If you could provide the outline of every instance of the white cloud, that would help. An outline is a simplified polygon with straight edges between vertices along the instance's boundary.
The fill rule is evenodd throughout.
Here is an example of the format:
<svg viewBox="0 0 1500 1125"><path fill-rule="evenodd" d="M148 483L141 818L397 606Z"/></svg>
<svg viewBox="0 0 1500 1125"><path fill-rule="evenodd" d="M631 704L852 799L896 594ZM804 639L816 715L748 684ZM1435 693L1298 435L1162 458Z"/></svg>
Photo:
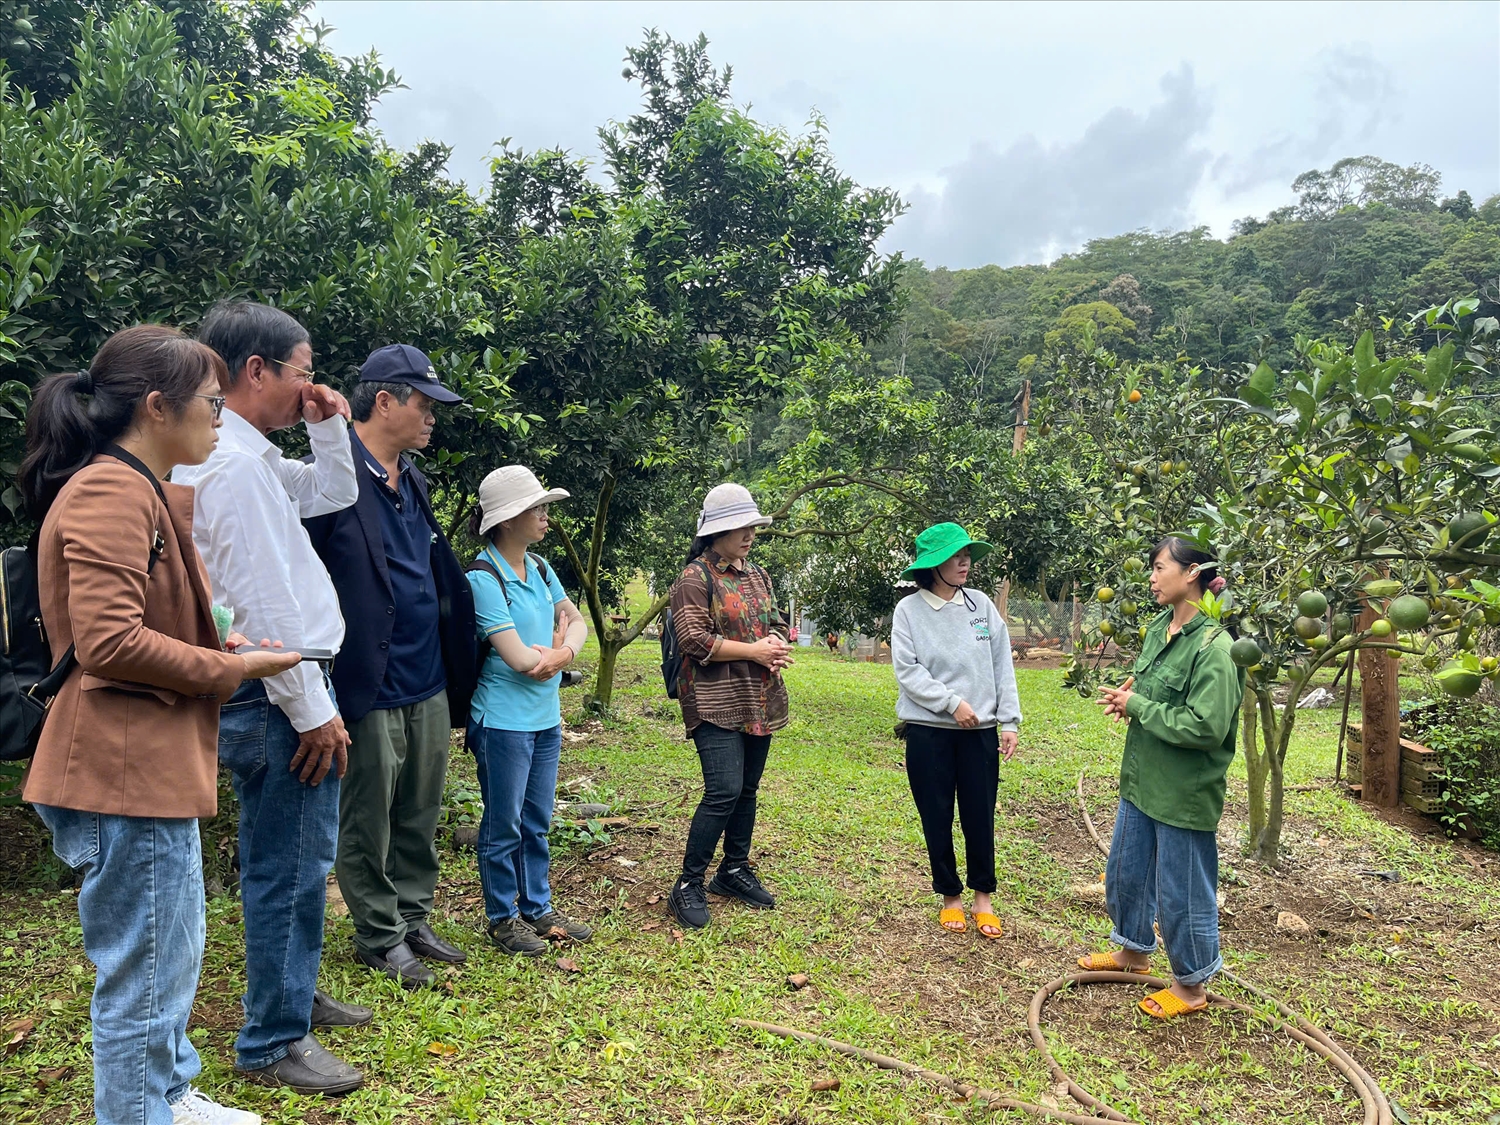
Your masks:
<svg viewBox="0 0 1500 1125"><path fill-rule="evenodd" d="M1089 125L1075 141L1049 145L1028 134L1002 151L978 144L966 160L945 170L942 192L911 192L911 212L899 222L890 240L929 262L959 267L1044 260L1091 238L1142 228L1167 228L1190 221L1189 204L1211 156L1199 141L1210 116L1210 101L1186 65L1160 80L1161 99L1142 113L1122 106L1111 109Z"/></svg>

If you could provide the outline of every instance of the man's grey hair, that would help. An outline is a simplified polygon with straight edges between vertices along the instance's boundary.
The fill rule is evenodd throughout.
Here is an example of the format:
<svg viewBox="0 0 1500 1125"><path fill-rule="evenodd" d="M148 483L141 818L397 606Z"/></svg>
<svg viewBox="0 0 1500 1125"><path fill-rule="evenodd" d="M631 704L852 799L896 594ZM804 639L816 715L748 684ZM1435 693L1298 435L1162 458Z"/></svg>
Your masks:
<svg viewBox="0 0 1500 1125"><path fill-rule="evenodd" d="M383 390L389 394L401 405L405 405L416 388L411 384L404 382L384 382L363 381L356 383L349 398L351 414L354 420L360 422L368 421L374 408L378 394Z"/></svg>

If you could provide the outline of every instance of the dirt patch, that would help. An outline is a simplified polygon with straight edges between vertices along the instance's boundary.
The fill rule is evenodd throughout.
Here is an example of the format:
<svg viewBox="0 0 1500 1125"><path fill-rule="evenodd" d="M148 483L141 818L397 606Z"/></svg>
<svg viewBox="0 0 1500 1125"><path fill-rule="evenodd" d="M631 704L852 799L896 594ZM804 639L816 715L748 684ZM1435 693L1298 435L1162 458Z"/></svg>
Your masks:
<svg viewBox="0 0 1500 1125"><path fill-rule="evenodd" d="M1483 968L1493 954L1500 918L1483 916L1465 899L1422 872L1394 869L1367 839L1334 836L1311 821L1289 814L1283 831L1284 867L1272 872L1240 858L1239 843L1246 835L1247 808L1231 798L1220 827L1221 889L1225 895L1219 922L1229 956L1259 954L1283 976L1341 973L1376 984L1393 972L1405 981L1440 981L1459 985L1463 995L1488 1010L1492 1023L1500 1024L1500 984ZM1103 859L1081 828L1070 833L1065 822L1079 819L1076 803L1028 810L1054 828L1044 847L1082 882L1097 879ZM1442 841L1458 873L1500 889L1500 860L1465 841ZM1102 779L1084 784L1096 828L1107 842L1113 826L1114 782ZM1432 823L1403 810L1380 810L1383 819L1417 834ZM1312 932L1300 938L1277 929L1277 917L1286 910L1305 919ZM1432 1021L1406 1019L1414 1033L1453 1028L1452 1016Z"/></svg>
<svg viewBox="0 0 1500 1125"><path fill-rule="evenodd" d="M36 887L51 889L73 885L72 873L52 854L50 833L31 808L24 805L0 807L0 858L0 890Z"/></svg>

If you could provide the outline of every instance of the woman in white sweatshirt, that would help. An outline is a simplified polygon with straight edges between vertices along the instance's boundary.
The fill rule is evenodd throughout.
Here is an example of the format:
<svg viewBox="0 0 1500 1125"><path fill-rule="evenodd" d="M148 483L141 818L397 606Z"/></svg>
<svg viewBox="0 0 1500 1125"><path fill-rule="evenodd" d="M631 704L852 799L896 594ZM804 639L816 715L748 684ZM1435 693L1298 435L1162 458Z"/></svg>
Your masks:
<svg viewBox="0 0 1500 1125"><path fill-rule="evenodd" d="M966 930L952 831L955 800L966 845L967 882L974 895L972 911L977 930L986 938L997 939L1003 932L989 897L996 888L994 856L994 813L1000 754L1009 760L1016 751L1021 718L1007 625L988 596L965 585L972 562L991 552L992 545L972 539L960 525L945 522L924 530L916 539L916 560L902 575L915 581L920 589L897 604L892 629L893 665L899 688L897 714L905 729L907 776L923 828L932 872L933 891L943 898L938 922L955 934Z"/></svg>

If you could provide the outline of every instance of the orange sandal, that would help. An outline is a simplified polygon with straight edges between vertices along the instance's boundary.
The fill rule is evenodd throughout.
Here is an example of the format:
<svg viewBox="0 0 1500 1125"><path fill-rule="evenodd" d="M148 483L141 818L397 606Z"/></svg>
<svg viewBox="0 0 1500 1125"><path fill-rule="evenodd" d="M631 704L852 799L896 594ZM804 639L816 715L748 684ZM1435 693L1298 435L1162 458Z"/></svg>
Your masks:
<svg viewBox="0 0 1500 1125"><path fill-rule="evenodd" d="M1137 1002L1139 1009L1152 1018L1163 1020L1170 1020L1186 1014L1204 1010L1208 1005L1207 998L1199 1005L1190 1005L1181 999L1168 989L1163 989ZM1159 1010L1153 1010L1147 1003L1155 1003Z"/></svg>
<svg viewBox="0 0 1500 1125"><path fill-rule="evenodd" d="M953 933L963 933L966 929L966 923L964 911L960 906L940 909L939 920L940 925L946 930Z"/></svg>
<svg viewBox="0 0 1500 1125"><path fill-rule="evenodd" d="M1078 967L1087 971L1106 971L1129 972L1145 975L1150 975L1150 966L1138 967L1123 965L1116 960L1114 953L1091 953L1077 959Z"/></svg>
<svg viewBox="0 0 1500 1125"><path fill-rule="evenodd" d="M1001 923L995 914L988 912L975 912L973 916L978 932L984 937L991 940L998 940L1004 932Z"/></svg>

